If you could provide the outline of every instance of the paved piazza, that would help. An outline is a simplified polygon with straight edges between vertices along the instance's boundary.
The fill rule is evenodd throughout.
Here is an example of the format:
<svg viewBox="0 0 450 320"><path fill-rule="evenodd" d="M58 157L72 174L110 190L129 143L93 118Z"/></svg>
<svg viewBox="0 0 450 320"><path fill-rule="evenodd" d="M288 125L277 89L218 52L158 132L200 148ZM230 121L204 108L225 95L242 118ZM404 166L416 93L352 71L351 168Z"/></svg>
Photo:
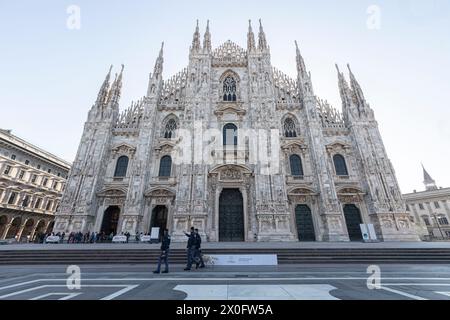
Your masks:
<svg viewBox="0 0 450 320"><path fill-rule="evenodd" d="M368 289L367 265L296 265L272 267L213 267L200 271L183 272L181 265L173 266L172 273L165 275L153 275L154 265L146 266L127 265L113 266L81 266L81 288L70 290L66 284L74 284L66 272L67 266L0 266L0 300L7 300L173 300L196 300L200 299L225 300L280 300L352 300L356 299L373 300L450 300L450 265L381 265L381 281L379 289Z"/></svg>

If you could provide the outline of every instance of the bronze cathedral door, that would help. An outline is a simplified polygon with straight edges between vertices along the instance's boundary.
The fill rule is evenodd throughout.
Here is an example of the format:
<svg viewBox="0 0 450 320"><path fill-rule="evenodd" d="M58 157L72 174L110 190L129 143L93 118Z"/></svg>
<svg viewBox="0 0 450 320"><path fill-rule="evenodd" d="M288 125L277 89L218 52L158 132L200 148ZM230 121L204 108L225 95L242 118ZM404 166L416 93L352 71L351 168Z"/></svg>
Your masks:
<svg viewBox="0 0 450 320"><path fill-rule="evenodd" d="M223 189L223 190L220 196L219 205L219 241L224 242L236 242L245 241L244 232L244 224L243 201L242 195L239 189Z"/></svg>

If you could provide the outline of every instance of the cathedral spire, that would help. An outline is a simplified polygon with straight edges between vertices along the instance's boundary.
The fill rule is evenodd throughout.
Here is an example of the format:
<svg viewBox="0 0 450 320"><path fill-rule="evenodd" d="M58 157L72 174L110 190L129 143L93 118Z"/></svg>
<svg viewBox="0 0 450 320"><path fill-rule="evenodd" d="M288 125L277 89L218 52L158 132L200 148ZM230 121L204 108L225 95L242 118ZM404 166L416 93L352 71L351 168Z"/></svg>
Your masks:
<svg viewBox="0 0 450 320"><path fill-rule="evenodd" d="M192 47L191 50L194 51L199 52L201 48L200 39L199 25L199 21L197 19L197 23L195 31L193 37Z"/></svg>
<svg viewBox="0 0 450 320"><path fill-rule="evenodd" d="M436 184L435 180L433 180L429 173L428 173L423 165L424 164L422 164L424 180L424 182L423 182L425 186L427 191L436 190L438 189L436 185Z"/></svg>
<svg viewBox="0 0 450 320"><path fill-rule="evenodd" d="M120 73L116 78L113 83L111 87L110 95L109 99L111 103L115 106L117 106L118 103L121 95L122 84L122 80L123 76L124 65L122 63L122 67Z"/></svg>
<svg viewBox="0 0 450 320"><path fill-rule="evenodd" d="M147 96L150 96L156 94L157 89L160 88L162 81L162 76L164 60L163 54L164 52L164 42L162 42L161 47L158 58L156 60L153 74L150 74L149 86L148 87Z"/></svg>
<svg viewBox="0 0 450 320"><path fill-rule="evenodd" d="M161 48L159 54L159 55L155 63L154 71L153 76L160 77L158 76L162 76L164 59L163 57L164 49L164 42L162 42Z"/></svg>
<svg viewBox="0 0 450 320"><path fill-rule="evenodd" d="M300 52L297 41L295 41L296 48L296 52L297 70L298 72L301 77L304 78L307 76L307 73L305 65L304 60Z"/></svg>
<svg viewBox="0 0 450 320"><path fill-rule="evenodd" d="M263 50L267 49L267 42L264 30L263 29L262 23L261 19L259 19L260 27L259 31L258 48L259 50Z"/></svg>
<svg viewBox="0 0 450 320"><path fill-rule="evenodd" d="M247 51L250 52L256 50L256 47L255 36L253 32L251 24L251 20L249 20L249 25L247 39Z"/></svg>
<svg viewBox="0 0 450 320"><path fill-rule="evenodd" d="M338 74L339 88L340 93L343 106L343 112L345 116L346 114L346 109L350 106L351 102L350 89L348 84L345 78L343 73L340 70L337 64L335 64L337 71Z"/></svg>
<svg viewBox="0 0 450 320"><path fill-rule="evenodd" d="M96 105L103 105L107 100L110 84L110 80L111 72L113 67L111 64L109 71L106 76L104 81L99 91L96 103Z"/></svg>
<svg viewBox="0 0 450 320"><path fill-rule="evenodd" d="M203 47L206 52L211 52L212 47L211 42L211 37L209 25L209 20L207 20L207 24L206 31L204 36Z"/></svg>
<svg viewBox="0 0 450 320"><path fill-rule="evenodd" d="M365 105L365 99L361 88L352 71L349 64L347 64L348 70L349 70L350 80L351 87L354 93L357 100L359 106L361 106Z"/></svg>

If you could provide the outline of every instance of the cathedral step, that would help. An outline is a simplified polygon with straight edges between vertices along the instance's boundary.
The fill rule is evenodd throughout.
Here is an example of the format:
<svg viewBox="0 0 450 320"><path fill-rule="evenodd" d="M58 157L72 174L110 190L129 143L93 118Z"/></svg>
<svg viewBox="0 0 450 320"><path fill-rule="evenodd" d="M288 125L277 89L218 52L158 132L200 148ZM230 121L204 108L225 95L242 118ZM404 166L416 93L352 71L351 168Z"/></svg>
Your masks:
<svg viewBox="0 0 450 320"><path fill-rule="evenodd" d="M437 263L450 263L450 249L443 248L425 249L347 249L252 249L203 249L203 255L232 254L277 254L279 264L337 263ZM0 250L0 265L11 265L84 264L152 264L158 259L160 251L156 249L129 250L125 249L95 250L63 250L54 249L50 250ZM173 249L170 255L170 263L175 264L186 264L186 251L182 249Z"/></svg>

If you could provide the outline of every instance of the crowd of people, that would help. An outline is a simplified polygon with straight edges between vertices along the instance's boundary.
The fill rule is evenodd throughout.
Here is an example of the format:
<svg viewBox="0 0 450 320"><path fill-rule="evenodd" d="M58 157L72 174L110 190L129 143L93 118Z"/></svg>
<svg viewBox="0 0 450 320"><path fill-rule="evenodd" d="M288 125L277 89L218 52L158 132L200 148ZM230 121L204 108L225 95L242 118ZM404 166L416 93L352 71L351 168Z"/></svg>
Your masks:
<svg viewBox="0 0 450 320"><path fill-rule="evenodd" d="M71 232L68 236L65 232L59 233L61 232L56 233L52 232L53 233L40 233L35 236L34 241L36 243L46 243L48 237L52 237L56 236L60 238L60 243L78 244L85 243L107 243L112 241L116 234L112 232L108 234L104 232L89 232L85 233L79 232ZM127 244L130 241L131 235L129 232L122 233L119 235L125 236ZM137 242L140 241L140 237L145 234L141 233L136 235L134 240Z"/></svg>

